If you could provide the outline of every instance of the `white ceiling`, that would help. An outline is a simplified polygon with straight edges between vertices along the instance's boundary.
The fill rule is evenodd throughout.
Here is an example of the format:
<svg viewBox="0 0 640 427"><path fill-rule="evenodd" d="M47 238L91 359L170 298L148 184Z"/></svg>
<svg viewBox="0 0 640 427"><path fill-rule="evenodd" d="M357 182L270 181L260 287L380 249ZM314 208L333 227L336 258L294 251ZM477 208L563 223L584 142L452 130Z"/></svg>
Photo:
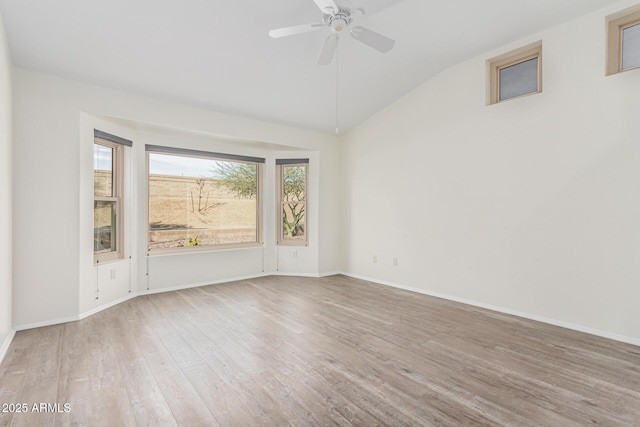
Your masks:
<svg viewBox="0 0 640 427"><path fill-rule="evenodd" d="M3 15L14 65L113 88L273 122L330 132L335 129L335 64L323 67L316 65L317 56L329 29L280 39L271 39L267 34L270 29L321 21L321 13L313 0L56 0L0 0L0 11ZM447 67L496 47L610 4L617 0L352 0L371 10L383 9L376 14L363 17L356 22L397 40L392 52L382 54L348 37L343 37L340 46L340 129L345 132Z"/></svg>

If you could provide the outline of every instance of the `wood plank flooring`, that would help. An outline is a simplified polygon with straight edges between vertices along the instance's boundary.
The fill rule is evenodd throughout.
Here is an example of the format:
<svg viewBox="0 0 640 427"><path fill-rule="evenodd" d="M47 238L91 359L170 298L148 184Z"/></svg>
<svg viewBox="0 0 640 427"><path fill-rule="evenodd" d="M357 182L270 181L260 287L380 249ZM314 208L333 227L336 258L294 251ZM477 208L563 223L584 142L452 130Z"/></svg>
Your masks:
<svg viewBox="0 0 640 427"><path fill-rule="evenodd" d="M640 426L640 348L507 315L340 276L321 278L268 277L136 298L78 322L18 332L0 369L0 404L20 404L59 403L59 408L30 413L0 412L0 426L287 426L359 425L428 426L504 425L509 426ZM70 404L70 412L64 412L64 403Z"/></svg>

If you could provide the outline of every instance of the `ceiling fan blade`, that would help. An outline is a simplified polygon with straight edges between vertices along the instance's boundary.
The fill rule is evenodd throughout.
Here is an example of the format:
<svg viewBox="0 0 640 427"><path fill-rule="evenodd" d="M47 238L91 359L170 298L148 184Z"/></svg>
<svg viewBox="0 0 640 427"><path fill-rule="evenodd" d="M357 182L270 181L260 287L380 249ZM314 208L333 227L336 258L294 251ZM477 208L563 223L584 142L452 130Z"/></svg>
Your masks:
<svg viewBox="0 0 640 427"><path fill-rule="evenodd" d="M370 16L374 15L404 0L339 0L346 2L352 11L356 10L360 10L363 15Z"/></svg>
<svg viewBox="0 0 640 427"><path fill-rule="evenodd" d="M350 32L352 37L357 40L379 51L384 53L389 51L393 48L395 44L394 40L387 37L374 31L368 29L361 26L352 27Z"/></svg>
<svg viewBox="0 0 640 427"><path fill-rule="evenodd" d="M332 34L326 38L318 59L318 65L327 65L332 62L337 47L338 41L338 35Z"/></svg>
<svg viewBox="0 0 640 427"><path fill-rule="evenodd" d="M337 12L338 12L339 8L333 0L313 0L323 13L327 14L332 15Z"/></svg>
<svg viewBox="0 0 640 427"><path fill-rule="evenodd" d="M324 23L319 23L317 24L306 24L295 26L288 27L272 30L269 32L269 36L273 38L277 38L304 33L314 31L326 26Z"/></svg>

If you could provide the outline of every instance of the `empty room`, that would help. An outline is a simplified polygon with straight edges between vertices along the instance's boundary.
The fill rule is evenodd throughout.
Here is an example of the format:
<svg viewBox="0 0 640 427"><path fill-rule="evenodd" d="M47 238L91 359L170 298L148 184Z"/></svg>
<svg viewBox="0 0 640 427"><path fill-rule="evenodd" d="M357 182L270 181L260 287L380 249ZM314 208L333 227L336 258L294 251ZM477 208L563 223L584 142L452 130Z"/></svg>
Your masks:
<svg viewBox="0 0 640 427"><path fill-rule="evenodd" d="M640 426L640 0L307 0L185 1L0 0L0 426L586 426Z"/></svg>

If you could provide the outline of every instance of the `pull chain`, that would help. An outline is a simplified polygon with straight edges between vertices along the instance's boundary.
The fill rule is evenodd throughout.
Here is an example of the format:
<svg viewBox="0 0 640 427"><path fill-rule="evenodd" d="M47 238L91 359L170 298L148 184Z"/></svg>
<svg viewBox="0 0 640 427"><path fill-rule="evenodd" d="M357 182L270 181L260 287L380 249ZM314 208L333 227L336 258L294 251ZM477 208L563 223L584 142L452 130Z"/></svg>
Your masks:
<svg viewBox="0 0 640 427"><path fill-rule="evenodd" d="M336 43L336 53L335 57L336 57L336 79L335 108L335 114L336 112L335 121L335 134L338 135L339 133L339 36Z"/></svg>

